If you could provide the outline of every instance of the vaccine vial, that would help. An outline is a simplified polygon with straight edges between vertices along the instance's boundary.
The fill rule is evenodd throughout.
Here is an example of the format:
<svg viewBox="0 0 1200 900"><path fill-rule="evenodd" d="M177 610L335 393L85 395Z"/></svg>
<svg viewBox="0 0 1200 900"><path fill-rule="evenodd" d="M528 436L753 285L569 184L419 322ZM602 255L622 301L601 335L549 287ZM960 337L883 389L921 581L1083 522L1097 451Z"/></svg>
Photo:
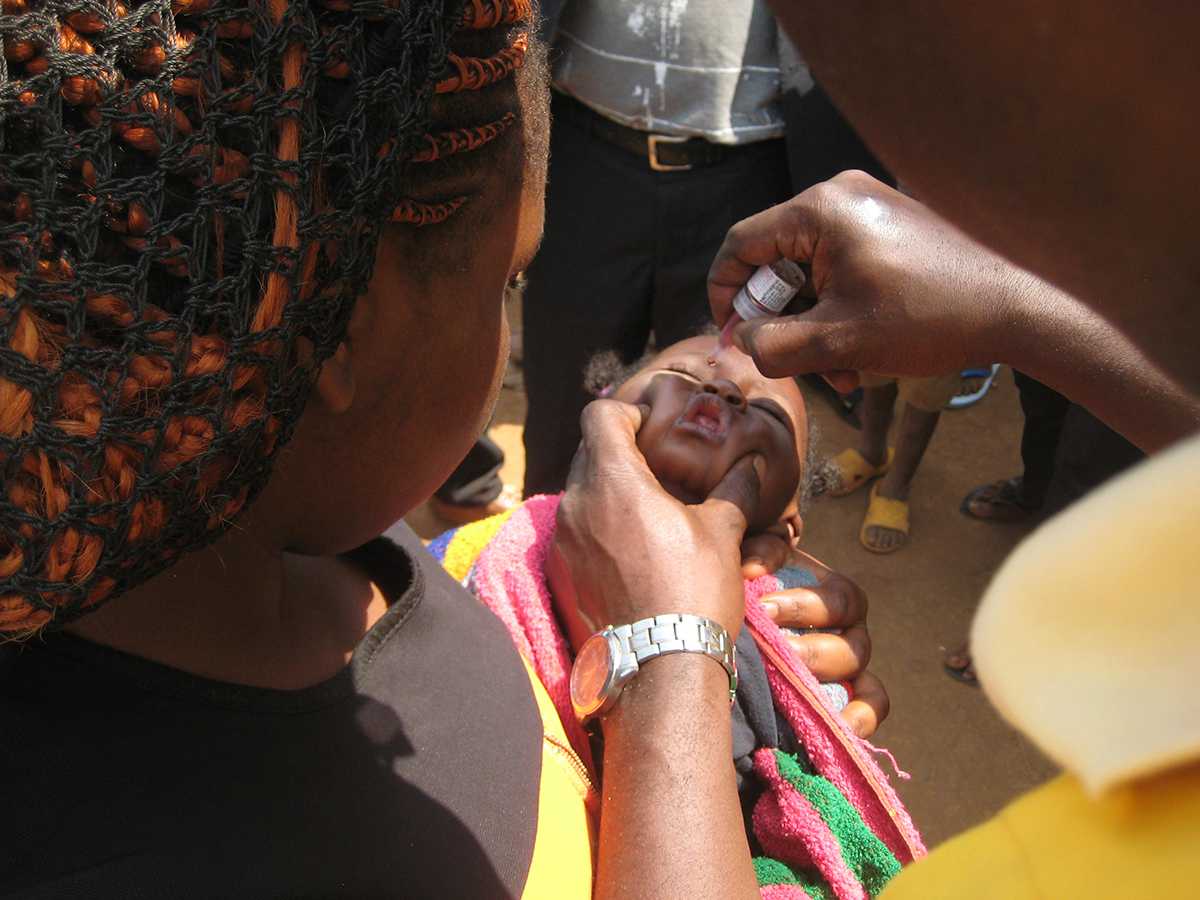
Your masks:
<svg viewBox="0 0 1200 900"><path fill-rule="evenodd" d="M733 310L720 335L719 344L722 348L730 346L732 342L732 330L739 322L758 318L778 316L797 294L807 279L799 264L791 260L782 259L768 265L761 266L735 296L732 304Z"/></svg>

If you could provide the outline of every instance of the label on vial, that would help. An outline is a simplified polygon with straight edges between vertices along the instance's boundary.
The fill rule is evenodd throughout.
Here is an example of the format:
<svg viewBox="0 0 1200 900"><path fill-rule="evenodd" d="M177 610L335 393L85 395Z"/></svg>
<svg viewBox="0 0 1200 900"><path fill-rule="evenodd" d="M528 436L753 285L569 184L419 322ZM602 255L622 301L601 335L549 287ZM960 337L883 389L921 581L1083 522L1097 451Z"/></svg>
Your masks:
<svg viewBox="0 0 1200 900"><path fill-rule="evenodd" d="M733 302L734 307L744 319L778 315L788 304L797 293L799 289L789 284L772 270L770 266L765 265L757 269L743 288L738 292Z"/></svg>

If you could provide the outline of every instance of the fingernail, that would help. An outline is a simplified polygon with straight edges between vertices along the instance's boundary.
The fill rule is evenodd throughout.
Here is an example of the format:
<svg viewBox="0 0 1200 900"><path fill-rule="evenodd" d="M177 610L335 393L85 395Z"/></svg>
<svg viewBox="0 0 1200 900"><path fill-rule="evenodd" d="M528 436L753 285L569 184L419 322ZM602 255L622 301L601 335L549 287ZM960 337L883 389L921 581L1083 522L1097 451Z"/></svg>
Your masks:
<svg viewBox="0 0 1200 900"><path fill-rule="evenodd" d="M752 464L760 483L765 479L766 471L766 461L764 456L760 454L755 454L752 461Z"/></svg>
<svg viewBox="0 0 1200 900"><path fill-rule="evenodd" d="M767 601L762 603L763 610L769 618L773 620L777 618L779 614L779 609L778 604L772 601Z"/></svg>

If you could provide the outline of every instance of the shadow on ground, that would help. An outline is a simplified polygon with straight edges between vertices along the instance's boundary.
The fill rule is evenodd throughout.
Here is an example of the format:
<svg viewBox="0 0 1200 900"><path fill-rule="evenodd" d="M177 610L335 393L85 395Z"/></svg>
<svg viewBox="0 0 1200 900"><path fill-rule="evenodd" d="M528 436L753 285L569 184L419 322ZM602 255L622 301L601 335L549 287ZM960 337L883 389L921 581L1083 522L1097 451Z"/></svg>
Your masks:
<svg viewBox="0 0 1200 900"><path fill-rule="evenodd" d="M970 409L945 412L912 489L912 537L909 546L894 554L880 557L861 548L857 536L867 501L865 490L843 498L818 498L805 518L805 549L857 580L868 593L874 650L871 668L885 681L892 700L892 712L875 742L890 749L913 778L895 783L930 845L935 844L994 813L1015 795L1051 777L1055 768L1033 747L998 718L980 690L951 680L941 668L942 653L961 644L979 599L994 570L1028 530L1017 526L987 524L969 519L959 512L960 499L976 484L1020 472L1019 443L1022 420L1012 374L1005 369L990 395ZM854 441L856 433L833 415L823 401L812 396L809 409L820 425L822 455L831 455Z"/></svg>

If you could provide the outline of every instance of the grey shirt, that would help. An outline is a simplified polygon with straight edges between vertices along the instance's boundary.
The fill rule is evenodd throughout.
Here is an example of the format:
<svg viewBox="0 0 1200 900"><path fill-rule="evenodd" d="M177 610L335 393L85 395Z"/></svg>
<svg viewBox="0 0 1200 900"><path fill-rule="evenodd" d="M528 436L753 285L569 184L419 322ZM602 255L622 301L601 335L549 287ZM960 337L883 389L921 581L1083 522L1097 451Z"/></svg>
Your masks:
<svg viewBox="0 0 1200 900"><path fill-rule="evenodd" d="M558 25L554 70L554 85L608 118L636 129L671 135L698 136L717 143L740 144L783 136L784 126L778 106L781 84L778 28L764 0L579 0L567 4Z"/></svg>

